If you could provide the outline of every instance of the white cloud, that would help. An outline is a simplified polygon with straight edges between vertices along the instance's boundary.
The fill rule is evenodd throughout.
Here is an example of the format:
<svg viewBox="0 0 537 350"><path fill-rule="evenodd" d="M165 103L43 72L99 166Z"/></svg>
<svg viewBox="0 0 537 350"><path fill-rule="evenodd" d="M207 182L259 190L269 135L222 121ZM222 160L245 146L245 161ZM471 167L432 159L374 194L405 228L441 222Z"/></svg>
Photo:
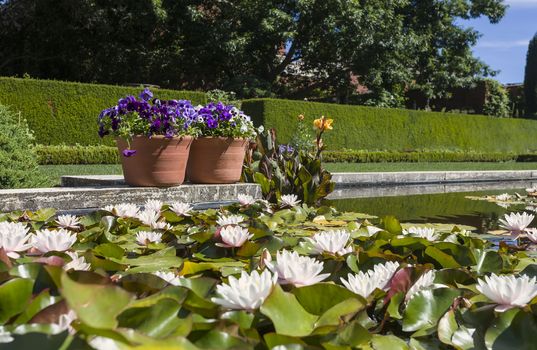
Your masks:
<svg viewBox="0 0 537 350"><path fill-rule="evenodd" d="M530 39L524 39L526 40L522 40L500 41L481 41L475 46L479 48L496 49L507 49L517 47L524 47L528 46Z"/></svg>

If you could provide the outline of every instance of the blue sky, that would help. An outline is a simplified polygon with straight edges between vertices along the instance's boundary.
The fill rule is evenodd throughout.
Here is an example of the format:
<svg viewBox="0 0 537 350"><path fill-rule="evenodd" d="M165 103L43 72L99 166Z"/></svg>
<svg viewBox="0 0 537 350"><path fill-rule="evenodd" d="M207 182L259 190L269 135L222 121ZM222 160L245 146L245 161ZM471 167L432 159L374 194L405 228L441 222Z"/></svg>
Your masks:
<svg viewBox="0 0 537 350"><path fill-rule="evenodd" d="M497 24L490 24L486 18L481 18L466 22L465 25L473 27L483 34L477 45L474 49L475 54L494 69L502 71L495 78L504 83L514 83L523 81L525 64L528 42L537 31L537 0L506 0L506 3L510 6L505 17Z"/></svg>

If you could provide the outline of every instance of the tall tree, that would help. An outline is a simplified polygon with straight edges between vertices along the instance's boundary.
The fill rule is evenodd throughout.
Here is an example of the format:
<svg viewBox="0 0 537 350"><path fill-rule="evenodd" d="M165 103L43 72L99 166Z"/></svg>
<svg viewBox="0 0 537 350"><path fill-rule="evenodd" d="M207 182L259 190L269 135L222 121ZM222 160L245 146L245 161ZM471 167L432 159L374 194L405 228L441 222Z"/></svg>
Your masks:
<svg viewBox="0 0 537 350"><path fill-rule="evenodd" d="M526 62L525 70L524 89L525 103L526 115L530 117L537 117L537 32L529 44Z"/></svg>

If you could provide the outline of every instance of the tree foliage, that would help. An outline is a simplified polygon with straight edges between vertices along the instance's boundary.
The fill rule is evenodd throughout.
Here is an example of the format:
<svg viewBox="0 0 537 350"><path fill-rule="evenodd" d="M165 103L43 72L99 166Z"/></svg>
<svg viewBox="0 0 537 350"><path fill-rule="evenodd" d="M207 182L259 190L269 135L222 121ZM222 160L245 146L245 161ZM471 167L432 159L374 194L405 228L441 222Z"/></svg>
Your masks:
<svg viewBox="0 0 537 350"><path fill-rule="evenodd" d="M236 91L240 96L333 97L340 101L348 101L356 89L357 82L367 85L373 93L368 95L369 104L401 104L400 96L409 85L422 90L431 98L444 95L447 88L469 84L476 77L491 73L487 66L472 55L471 48L476 42L480 33L460 25L460 20L486 16L493 22L500 20L506 10L502 0L370 0L366 1L322 0L240 0L236 1L204 0L173 1L169 0L118 1L92 0L5 0L0 3L0 75L21 75L25 73L41 78L120 83L153 83L168 87L195 89L226 89Z"/></svg>
<svg viewBox="0 0 537 350"><path fill-rule="evenodd" d="M486 79L486 86L487 94L483 110L484 114L497 117L511 117L510 102L508 94L505 88L497 81L493 79Z"/></svg>
<svg viewBox="0 0 537 350"><path fill-rule="evenodd" d="M524 88L525 102L526 114L529 116L537 116L537 33L529 44L527 55L527 59L526 63L525 72Z"/></svg>

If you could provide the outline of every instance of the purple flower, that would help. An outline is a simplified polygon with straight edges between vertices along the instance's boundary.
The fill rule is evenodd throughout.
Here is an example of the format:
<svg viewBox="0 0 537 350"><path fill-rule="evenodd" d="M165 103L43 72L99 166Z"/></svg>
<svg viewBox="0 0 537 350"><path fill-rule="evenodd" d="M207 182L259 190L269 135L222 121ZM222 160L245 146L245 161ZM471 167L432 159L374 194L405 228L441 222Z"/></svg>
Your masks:
<svg viewBox="0 0 537 350"><path fill-rule="evenodd" d="M288 145L281 144L283 145L279 145L279 152L280 154L287 153L292 153L294 152L294 148L291 145L287 144Z"/></svg>
<svg viewBox="0 0 537 350"><path fill-rule="evenodd" d="M208 117L206 120L207 127L210 129L213 129L218 127L218 121L211 117Z"/></svg>
<svg viewBox="0 0 537 350"><path fill-rule="evenodd" d="M137 152L136 150L126 149L122 151L122 153L124 157L129 157L133 156Z"/></svg>
<svg viewBox="0 0 537 350"><path fill-rule="evenodd" d="M153 99L153 93L149 90L151 89L146 88L140 93L139 97L144 101L149 101L152 97Z"/></svg>

